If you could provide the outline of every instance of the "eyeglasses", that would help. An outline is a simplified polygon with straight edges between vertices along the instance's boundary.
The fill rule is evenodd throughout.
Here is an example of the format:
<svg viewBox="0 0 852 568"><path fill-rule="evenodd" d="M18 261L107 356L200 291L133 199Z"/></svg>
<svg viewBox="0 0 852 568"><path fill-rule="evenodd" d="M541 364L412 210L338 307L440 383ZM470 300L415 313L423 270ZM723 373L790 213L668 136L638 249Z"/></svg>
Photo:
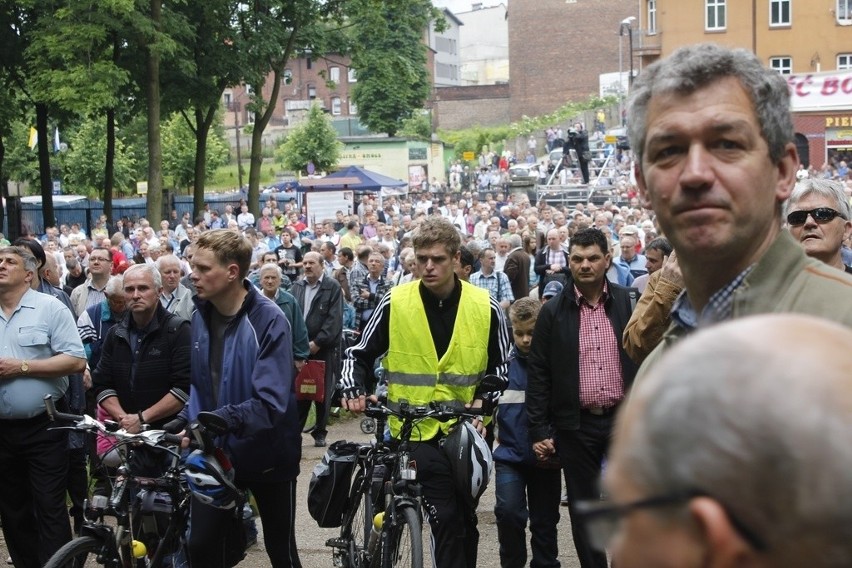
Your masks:
<svg viewBox="0 0 852 568"><path fill-rule="evenodd" d="M705 492L698 490L689 490L656 496L621 505L600 501L580 501L576 503L575 510L582 523L592 548L604 552L618 530L622 518L638 510L679 506L696 497L713 497ZM736 517L728 508L722 505L731 524L744 540L756 550L765 551L767 546L765 541Z"/></svg>
<svg viewBox="0 0 852 568"><path fill-rule="evenodd" d="M825 207L821 207L810 210L805 210L795 211L788 214L787 219L788 224L792 226L799 226L805 224L809 215L818 223L821 224L827 223L839 216L845 219L839 212L833 209Z"/></svg>

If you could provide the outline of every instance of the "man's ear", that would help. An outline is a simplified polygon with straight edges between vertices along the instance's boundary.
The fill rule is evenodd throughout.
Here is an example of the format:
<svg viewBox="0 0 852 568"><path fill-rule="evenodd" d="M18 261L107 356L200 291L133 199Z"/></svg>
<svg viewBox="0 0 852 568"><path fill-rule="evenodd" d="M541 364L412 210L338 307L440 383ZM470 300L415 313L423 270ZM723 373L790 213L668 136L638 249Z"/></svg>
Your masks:
<svg viewBox="0 0 852 568"><path fill-rule="evenodd" d="M646 209L652 209L650 197L648 193L647 187L640 164L637 161L634 165L634 173L639 193L640 204Z"/></svg>
<svg viewBox="0 0 852 568"><path fill-rule="evenodd" d="M722 505L710 497L696 497L689 502L688 510L696 530L696 535L702 544L705 556L704 565L710 567L736 567L753 565L758 553L742 536L733 525L728 514Z"/></svg>

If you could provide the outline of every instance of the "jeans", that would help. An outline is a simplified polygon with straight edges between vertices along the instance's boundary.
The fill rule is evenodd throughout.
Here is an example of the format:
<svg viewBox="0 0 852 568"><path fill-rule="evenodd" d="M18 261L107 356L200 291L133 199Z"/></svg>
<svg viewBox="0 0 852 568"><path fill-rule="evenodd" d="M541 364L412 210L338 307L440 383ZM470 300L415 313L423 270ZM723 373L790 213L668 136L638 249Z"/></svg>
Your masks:
<svg viewBox="0 0 852 568"><path fill-rule="evenodd" d="M599 482L603 461L606 456L611 438L614 414L599 416L582 411L579 430L558 430L557 435L557 449L565 473L573 539L578 557L582 568L607 568L607 561L605 553L594 550L588 540L583 524L574 513L574 507L577 501L600 499L601 493Z"/></svg>
<svg viewBox="0 0 852 568"><path fill-rule="evenodd" d="M527 465L496 462L496 501L495 512L502 568L523 568L527 563L526 526L529 519L530 537L530 546L532 554L531 568L558 568L560 564L558 557L557 526L560 517L561 473L559 469L545 469Z"/></svg>

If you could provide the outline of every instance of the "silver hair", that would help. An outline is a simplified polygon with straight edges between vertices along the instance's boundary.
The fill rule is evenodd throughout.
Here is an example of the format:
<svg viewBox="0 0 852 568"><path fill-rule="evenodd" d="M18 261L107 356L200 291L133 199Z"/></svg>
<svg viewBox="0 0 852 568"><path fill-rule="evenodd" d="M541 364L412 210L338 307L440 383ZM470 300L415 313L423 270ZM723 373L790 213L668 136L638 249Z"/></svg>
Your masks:
<svg viewBox="0 0 852 568"><path fill-rule="evenodd" d="M176 264L180 269L180 260L175 255L171 254L161 255L155 262L155 265L158 270L163 270L165 264Z"/></svg>
<svg viewBox="0 0 852 568"><path fill-rule="evenodd" d="M154 264L142 263L131 265L124 273L124 277L134 272L138 272L142 271L150 274L153 280L155 288L162 288L162 277L157 267Z"/></svg>
<svg viewBox="0 0 852 568"><path fill-rule="evenodd" d="M38 262L36 258L29 247L23 246L11 246L0 248L0 254L13 254L18 256L23 260L24 268L27 271L38 272Z"/></svg>
<svg viewBox="0 0 852 568"><path fill-rule="evenodd" d="M708 86L723 78L732 77L738 80L751 99L762 136L769 146L769 157L776 164L784 154L785 145L793 141L794 132L790 110L790 95L786 80L776 71L768 68L751 52L744 49L733 49L709 43L703 43L679 48L667 58L659 60L644 69L634 82L628 102L628 135L631 146L641 167L647 133L647 110L652 97L670 93L688 95Z"/></svg>
<svg viewBox="0 0 852 568"><path fill-rule="evenodd" d="M522 241L520 235L516 234L512 234L508 236L507 240L511 248L514 249L522 246Z"/></svg>
<svg viewBox="0 0 852 568"><path fill-rule="evenodd" d="M846 194L843 183L835 180L822 179L816 178L806 178L796 183L794 188L784 207L784 213L785 217L788 212L790 207L809 195L817 195L831 201L836 204L836 208L843 218L847 220L852 220L852 207Z"/></svg>
<svg viewBox="0 0 852 568"><path fill-rule="evenodd" d="M123 286L123 275L119 274L110 277L104 289L104 294L107 296L112 296L124 293Z"/></svg>
<svg viewBox="0 0 852 568"><path fill-rule="evenodd" d="M846 387L852 368L849 330L836 324L806 316L786 314L748 318L716 326L687 339L668 354L633 391L627 414L635 418L619 426L612 466L628 478L645 496L663 495L696 490L704 492L726 508L729 515L762 539L779 566L801 566L804 556L806 566L852 566L852 451L847 442L852 425L852 392Z"/></svg>
<svg viewBox="0 0 852 568"><path fill-rule="evenodd" d="M283 273L280 267L276 264L270 263L266 263L261 266L258 272L258 276L262 277L264 273L272 271L276 273L279 279L283 279Z"/></svg>

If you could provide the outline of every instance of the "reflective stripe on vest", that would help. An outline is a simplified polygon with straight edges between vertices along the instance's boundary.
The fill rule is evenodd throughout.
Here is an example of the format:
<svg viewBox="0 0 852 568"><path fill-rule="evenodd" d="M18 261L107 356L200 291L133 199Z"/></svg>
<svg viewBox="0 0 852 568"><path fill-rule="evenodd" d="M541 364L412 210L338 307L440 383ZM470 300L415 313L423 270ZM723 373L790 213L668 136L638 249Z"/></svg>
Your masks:
<svg viewBox="0 0 852 568"><path fill-rule="evenodd" d="M488 342L491 318L490 297L487 291L462 282L462 291L452 336L446 354L438 361L419 290L420 281L391 288L391 313L389 327L389 349L384 362L387 371L389 404L398 404L402 399L417 407L433 401L445 402L450 401L471 402L476 388L486 369L488 357ZM447 431L453 423L427 419L417 424L411 440L427 440L435 437L440 430ZM400 420L390 416L388 423L392 436L398 437L401 425Z"/></svg>

